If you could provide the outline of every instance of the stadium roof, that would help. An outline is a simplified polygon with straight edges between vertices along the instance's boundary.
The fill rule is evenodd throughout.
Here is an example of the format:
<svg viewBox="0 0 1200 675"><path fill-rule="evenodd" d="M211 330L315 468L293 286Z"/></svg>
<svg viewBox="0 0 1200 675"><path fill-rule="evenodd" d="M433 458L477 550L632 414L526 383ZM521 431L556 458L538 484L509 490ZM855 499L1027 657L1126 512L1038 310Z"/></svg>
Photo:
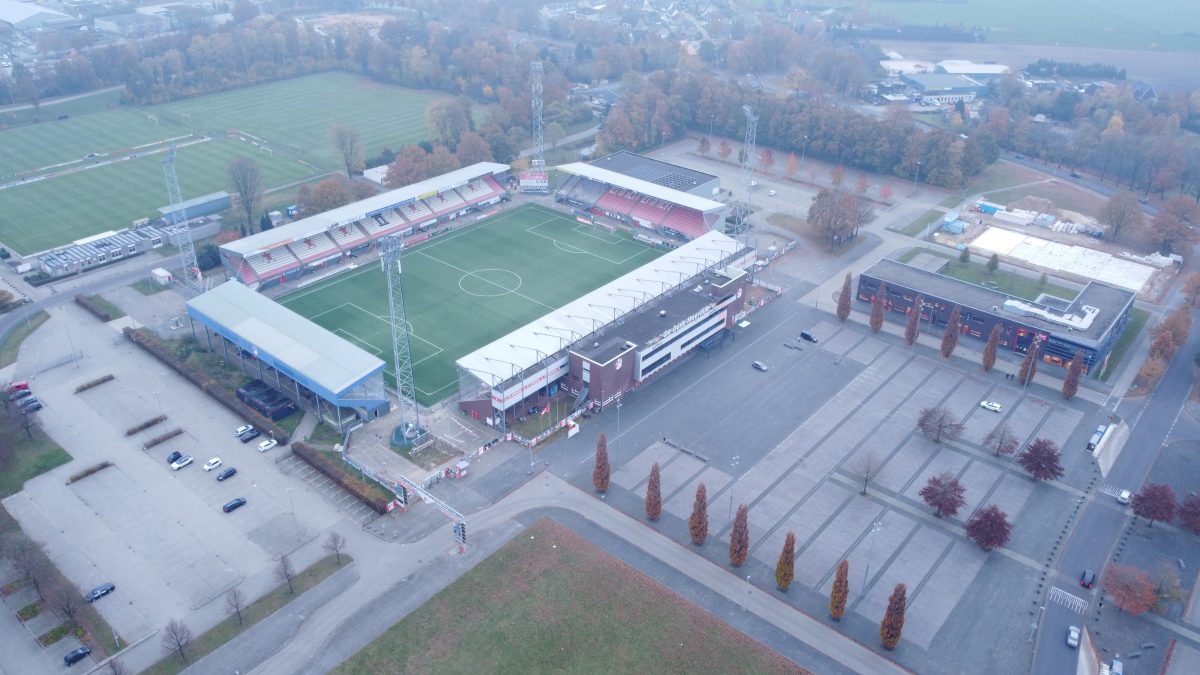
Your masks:
<svg viewBox="0 0 1200 675"><path fill-rule="evenodd" d="M0 0L0 23L7 23L19 28L28 28L50 21L76 18L67 14L57 11L29 2L20 2L13 0Z"/></svg>
<svg viewBox="0 0 1200 675"><path fill-rule="evenodd" d="M384 362L355 345L235 281L229 281L186 302L189 314L194 313L216 325L225 327L280 363L305 376L334 395L338 395L375 373L383 370Z"/></svg>
<svg viewBox="0 0 1200 675"><path fill-rule="evenodd" d="M653 183L600 167L584 163L571 163L558 166L559 170L635 191L658 199L677 204L705 213L725 208L725 204Z"/></svg>
<svg viewBox="0 0 1200 675"><path fill-rule="evenodd" d="M689 192L713 181L717 181L718 177L627 151L620 151L588 162L593 166L607 169L653 183L685 192Z"/></svg>
<svg viewBox="0 0 1200 675"><path fill-rule="evenodd" d="M490 162L482 162L358 201L269 230L223 244L222 249L246 256L298 241L336 226L354 222L382 210L459 186L486 174L495 174L510 170L508 165Z"/></svg>
<svg viewBox="0 0 1200 675"><path fill-rule="evenodd" d="M974 75L1003 75L1011 71L1009 67L1001 64L991 63L978 63L968 60L944 60L937 63L937 68L943 72L951 74Z"/></svg>
<svg viewBox="0 0 1200 675"><path fill-rule="evenodd" d="M715 266L744 248L743 244L719 232L711 231L702 236L522 327L458 359L457 364L493 386L538 364L546 356L561 351L566 345L577 341L694 277L699 271Z"/></svg>

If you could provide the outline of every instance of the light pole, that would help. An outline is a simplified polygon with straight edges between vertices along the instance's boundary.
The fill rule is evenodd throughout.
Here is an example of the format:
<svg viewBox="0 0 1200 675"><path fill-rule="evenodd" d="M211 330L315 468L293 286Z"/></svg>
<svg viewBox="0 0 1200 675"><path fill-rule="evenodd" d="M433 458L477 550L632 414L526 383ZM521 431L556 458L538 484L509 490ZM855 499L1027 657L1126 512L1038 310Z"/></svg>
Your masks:
<svg viewBox="0 0 1200 675"><path fill-rule="evenodd" d="M727 517L727 527L732 520L732 507L734 487L736 486L737 480L735 480L730 486L730 496ZM736 469L736 468L740 461L740 455L736 455L732 457L731 465L731 469Z"/></svg>
<svg viewBox="0 0 1200 675"><path fill-rule="evenodd" d="M297 542L300 542L300 534L296 518L294 506L293 487L289 486L285 488L288 494L292 519Z"/></svg>
<svg viewBox="0 0 1200 675"><path fill-rule="evenodd" d="M807 143L809 138L808 135L804 135L803 138L802 150L802 154L800 160L800 166L802 166L804 162L806 150Z"/></svg>
<svg viewBox="0 0 1200 675"><path fill-rule="evenodd" d="M1045 606L1040 606L1038 614L1034 622L1030 624L1031 632L1029 638L1027 642L1033 642L1034 637L1038 628L1041 619L1045 609Z"/></svg>
<svg viewBox="0 0 1200 675"><path fill-rule="evenodd" d="M922 162L917 160L916 165L916 171L914 175L913 185L912 190L912 194L916 194L917 186L917 182L919 181L920 169Z"/></svg>
<svg viewBox="0 0 1200 675"><path fill-rule="evenodd" d="M710 115L710 116L710 128L708 137L709 137L710 142L713 134L713 126L715 119L715 114Z"/></svg>
<svg viewBox="0 0 1200 675"><path fill-rule="evenodd" d="M618 433L614 441L614 466L619 465L619 444L621 433L621 420L620 413L622 406L620 399L619 398L616 407L617 415Z"/></svg>
<svg viewBox="0 0 1200 675"><path fill-rule="evenodd" d="M665 157L665 131L660 131L660 160L663 160Z"/></svg>
<svg viewBox="0 0 1200 675"><path fill-rule="evenodd" d="M165 413L162 402L161 394L161 390L155 390L151 393L157 400L160 411L160 416L165 417Z"/></svg>
<svg viewBox="0 0 1200 675"><path fill-rule="evenodd" d="M870 532L871 536L871 540L869 545L868 558L864 571L864 579L861 592L865 595L866 585L869 578L869 572L873 556L874 545L877 532L883 528L883 521L876 521L872 523Z"/></svg>

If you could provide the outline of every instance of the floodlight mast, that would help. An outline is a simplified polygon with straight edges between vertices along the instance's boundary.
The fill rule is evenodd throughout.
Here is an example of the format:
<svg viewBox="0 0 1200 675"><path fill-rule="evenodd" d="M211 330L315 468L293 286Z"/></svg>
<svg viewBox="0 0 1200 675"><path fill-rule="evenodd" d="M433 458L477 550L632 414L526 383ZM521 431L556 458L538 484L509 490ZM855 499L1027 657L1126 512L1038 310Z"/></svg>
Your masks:
<svg viewBox="0 0 1200 675"><path fill-rule="evenodd" d="M544 149L543 103L543 76L544 68L541 61L531 61L532 112L532 147L531 166L535 168L541 168L545 166Z"/></svg>
<svg viewBox="0 0 1200 675"><path fill-rule="evenodd" d="M748 104L742 107L746 121L745 140L742 160L743 180L743 188L745 192L745 208L738 212L737 221L738 229L742 230L751 208L753 189L755 185L753 170L753 164L756 158L756 127L758 119Z"/></svg>
<svg viewBox="0 0 1200 675"><path fill-rule="evenodd" d="M186 287L192 294L199 294L203 291L202 275L195 250L190 228L187 224L186 210L183 201L174 162L176 153L176 146L173 142L166 157L161 162L169 200L170 220L180 248L181 264Z"/></svg>
<svg viewBox="0 0 1200 675"><path fill-rule="evenodd" d="M403 239L398 235L390 235L380 239L381 262L387 281L396 386L400 423L406 439L416 439L421 433L412 366L408 324L406 316L401 279L401 255L403 248Z"/></svg>

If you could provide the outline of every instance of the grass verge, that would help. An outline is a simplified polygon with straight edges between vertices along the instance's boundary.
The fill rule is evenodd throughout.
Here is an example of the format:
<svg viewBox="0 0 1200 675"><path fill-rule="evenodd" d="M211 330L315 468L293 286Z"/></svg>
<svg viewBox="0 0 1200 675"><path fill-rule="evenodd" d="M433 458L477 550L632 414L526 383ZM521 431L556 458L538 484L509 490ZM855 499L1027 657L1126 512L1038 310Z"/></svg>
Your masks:
<svg viewBox="0 0 1200 675"><path fill-rule="evenodd" d="M23 341L29 337L33 332L50 318L48 313L43 310L36 313L14 328L0 344L0 369L16 362L19 349Z"/></svg>
<svg viewBox="0 0 1200 675"><path fill-rule="evenodd" d="M1043 292L1071 301L1078 295L1076 291L1048 282L1043 285L1036 279L1032 279L1023 275L1001 270L990 272L984 263L971 262L963 263L954 259L942 273L946 276L983 286L1017 297L1033 301Z"/></svg>
<svg viewBox="0 0 1200 675"><path fill-rule="evenodd" d="M144 279L129 285L142 294L147 296L159 293L168 290L170 286L166 286Z"/></svg>
<svg viewBox="0 0 1200 675"><path fill-rule="evenodd" d="M1098 379L1106 382L1116 369L1135 339L1147 322L1149 317L1149 312L1135 307L1131 311L1131 316L1129 322L1111 350L1107 369L1098 375Z"/></svg>
<svg viewBox="0 0 1200 675"><path fill-rule="evenodd" d="M29 436L18 422L10 424L6 420L4 432L0 432L0 442L13 443L14 447L13 456L8 468L0 474L0 498L7 497L20 491L26 481L71 461L72 457L40 429L36 425L29 427Z"/></svg>
<svg viewBox="0 0 1200 675"><path fill-rule="evenodd" d="M327 449L332 450L334 445L339 444L343 442L343 436L332 426L322 421L317 424L310 435L305 439L307 443L321 449Z"/></svg>
<svg viewBox="0 0 1200 675"><path fill-rule="evenodd" d="M564 672L568 673L641 672L706 672L803 673L796 665L553 521L541 520L530 527L333 671L340 675L427 672Z"/></svg>
<svg viewBox="0 0 1200 675"><path fill-rule="evenodd" d="M948 209L953 209L959 206L964 201L963 197L956 195L952 195L943 200L939 205Z"/></svg>
<svg viewBox="0 0 1200 675"><path fill-rule="evenodd" d="M927 226L935 222L944 216L944 212L936 209L928 211L920 217L901 230L901 233L910 236L915 237L921 234Z"/></svg>
<svg viewBox="0 0 1200 675"><path fill-rule="evenodd" d="M92 302L109 315L111 321L128 315L123 310L116 305L99 294L87 296Z"/></svg>
<svg viewBox="0 0 1200 675"><path fill-rule="evenodd" d="M142 675L168 675L180 672L205 656L213 652L315 586L352 561L351 557L342 552L340 565L334 556L328 556L296 575L292 581L295 593L289 593L287 583L281 584L256 601L242 609L243 622L239 624L236 613L206 632L196 637L185 650L189 661L182 661L176 652L142 671Z"/></svg>

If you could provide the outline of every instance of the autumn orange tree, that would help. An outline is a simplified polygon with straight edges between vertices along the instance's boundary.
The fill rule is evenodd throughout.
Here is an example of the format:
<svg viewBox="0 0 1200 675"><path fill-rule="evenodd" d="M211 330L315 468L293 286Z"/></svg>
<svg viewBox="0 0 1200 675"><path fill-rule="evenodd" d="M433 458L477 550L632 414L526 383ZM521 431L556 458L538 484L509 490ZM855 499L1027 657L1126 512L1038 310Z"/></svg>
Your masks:
<svg viewBox="0 0 1200 675"><path fill-rule="evenodd" d="M838 564L830 595L829 606L829 613L831 618L836 621L840 621L844 614L846 607L848 596L848 561L844 559Z"/></svg>
<svg viewBox="0 0 1200 675"><path fill-rule="evenodd" d="M957 345L960 327L960 321L961 307L956 304L950 315L943 335L940 352L943 358L950 358L954 351Z"/></svg>
<svg viewBox="0 0 1200 675"><path fill-rule="evenodd" d="M847 273L839 296L836 314L840 321L844 322L849 317L851 310L852 279L851 275Z"/></svg>
<svg viewBox="0 0 1200 675"><path fill-rule="evenodd" d="M795 538L794 533L788 530L776 567L776 581L779 589L786 592L794 578Z"/></svg>
<svg viewBox="0 0 1200 675"><path fill-rule="evenodd" d="M658 463L654 462L651 468L645 499L645 510L648 518L653 521L657 520L661 517L662 507L660 470Z"/></svg>
<svg viewBox="0 0 1200 675"><path fill-rule="evenodd" d="M998 346L1001 334L1001 329L1000 324L995 324L992 329L982 354L982 366L985 372L989 372L994 366L996 361Z"/></svg>
<svg viewBox="0 0 1200 675"><path fill-rule="evenodd" d="M878 333L883 326L886 297L886 284L881 282L878 286L874 297L872 301L869 323L872 332Z"/></svg>
<svg viewBox="0 0 1200 675"><path fill-rule="evenodd" d="M748 555L749 543L748 510L745 504L740 504L736 513L730 538L729 551L729 559L732 566L741 567L746 561Z"/></svg>
<svg viewBox="0 0 1200 675"><path fill-rule="evenodd" d="M708 531L706 485L701 481L697 486L693 509L688 521L689 532L692 543L698 546L704 544Z"/></svg>
<svg viewBox="0 0 1200 675"><path fill-rule="evenodd" d="M1062 393L1064 399L1069 400L1075 396L1078 391L1079 384L1083 369L1083 355L1081 351L1077 351L1068 365L1067 372L1063 382Z"/></svg>
<svg viewBox="0 0 1200 675"><path fill-rule="evenodd" d="M900 582L895 587L893 592L889 598L888 606L880 626L881 645L888 650L894 649L901 637L905 617L906 605L906 585Z"/></svg>
<svg viewBox="0 0 1200 675"><path fill-rule="evenodd" d="M919 293L915 299L912 306L909 311L908 319L905 331L905 339L907 345L912 346L916 341L919 335L919 323L921 316L921 312L923 305L923 296Z"/></svg>
<svg viewBox="0 0 1200 675"><path fill-rule="evenodd" d="M1103 584L1105 592L1110 596L1120 609L1134 615L1139 615L1153 608L1157 601L1157 593L1146 571L1132 566L1113 564L1106 571Z"/></svg>
<svg viewBox="0 0 1200 675"><path fill-rule="evenodd" d="M606 446L606 439L605 435L602 431L598 437L595 458L595 464L593 474L593 485L598 492L606 492L609 486L610 478L610 468Z"/></svg>

